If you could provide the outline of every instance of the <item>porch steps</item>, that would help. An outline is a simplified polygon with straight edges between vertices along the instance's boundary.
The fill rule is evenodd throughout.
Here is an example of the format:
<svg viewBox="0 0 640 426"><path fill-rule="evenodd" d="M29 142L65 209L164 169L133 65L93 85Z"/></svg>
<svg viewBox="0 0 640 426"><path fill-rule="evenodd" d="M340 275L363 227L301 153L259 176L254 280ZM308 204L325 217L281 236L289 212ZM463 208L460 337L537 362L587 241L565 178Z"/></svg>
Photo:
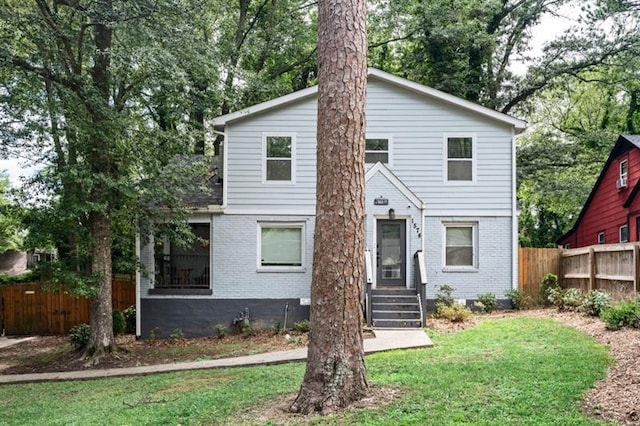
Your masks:
<svg viewBox="0 0 640 426"><path fill-rule="evenodd" d="M419 328L422 326L420 316L420 307L416 291L411 289L387 287L372 290L371 298L372 302L372 323L375 328Z"/></svg>

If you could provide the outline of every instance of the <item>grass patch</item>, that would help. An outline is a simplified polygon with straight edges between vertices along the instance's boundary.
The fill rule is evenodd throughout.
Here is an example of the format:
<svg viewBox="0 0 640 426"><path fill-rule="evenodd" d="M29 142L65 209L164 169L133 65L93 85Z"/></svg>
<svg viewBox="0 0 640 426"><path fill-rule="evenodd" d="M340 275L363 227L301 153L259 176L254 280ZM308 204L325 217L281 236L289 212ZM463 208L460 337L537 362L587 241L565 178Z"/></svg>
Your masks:
<svg viewBox="0 0 640 426"><path fill-rule="evenodd" d="M339 415L313 419L315 424L480 424L485 425L602 424L580 413L579 401L584 391L604 375L610 360L608 349L587 336L551 320L519 319L486 320L473 329L450 334L433 333L435 348L388 352L367 357L368 378L372 384L403 389L404 394L398 401L379 409L352 411ZM298 390L305 368L300 363L275 366L187 372L130 378L108 379L85 382L50 383L0 386L0 424L41 424L54 425L81 424L234 424L245 413L281 394L292 393Z"/></svg>

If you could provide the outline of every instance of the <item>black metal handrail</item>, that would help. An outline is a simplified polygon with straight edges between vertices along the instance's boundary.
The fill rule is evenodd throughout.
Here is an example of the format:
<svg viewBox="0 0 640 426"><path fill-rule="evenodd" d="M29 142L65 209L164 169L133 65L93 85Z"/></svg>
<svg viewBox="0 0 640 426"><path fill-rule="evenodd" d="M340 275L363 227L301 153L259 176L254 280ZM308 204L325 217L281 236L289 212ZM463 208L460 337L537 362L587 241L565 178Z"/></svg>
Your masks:
<svg viewBox="0 0 640 426"><path fill-rule="evenodd" d="M426 267L424 259L424 255L423 251L419 250L414 253L414 280L415 288L418 294L421 306L421 317L423 324L421 325L425 326L426 310L426 305L427 301L426 296L427 279L426 272Z"/></svg>

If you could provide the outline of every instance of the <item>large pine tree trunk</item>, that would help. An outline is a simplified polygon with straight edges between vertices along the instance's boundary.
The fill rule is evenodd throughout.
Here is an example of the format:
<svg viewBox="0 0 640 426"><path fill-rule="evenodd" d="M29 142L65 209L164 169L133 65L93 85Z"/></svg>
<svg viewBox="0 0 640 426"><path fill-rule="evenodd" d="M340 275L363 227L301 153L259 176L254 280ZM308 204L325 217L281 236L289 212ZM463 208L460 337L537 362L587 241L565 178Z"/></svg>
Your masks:
<svg viewBox="0 0 640 426"><path fill-rule="evenodd" d="M311 301L311 328L306 373L299 393L290 411L308 414L314 411L328 413L346 406L366 395L368 391L363 353L361 293L364 277L364 201L365 193L364 166L366 71L366 0L321 0L319 4L318 33L319 90L318 96L316 223L315 228Z"/></svg>

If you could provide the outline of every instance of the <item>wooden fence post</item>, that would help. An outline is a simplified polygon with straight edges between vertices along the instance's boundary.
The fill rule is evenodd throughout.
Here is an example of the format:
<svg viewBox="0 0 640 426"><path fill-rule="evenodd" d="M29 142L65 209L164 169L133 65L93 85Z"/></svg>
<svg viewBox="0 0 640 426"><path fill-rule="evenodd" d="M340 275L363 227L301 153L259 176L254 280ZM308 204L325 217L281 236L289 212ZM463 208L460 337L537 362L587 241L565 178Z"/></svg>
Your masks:
<svg viewBox="0 0 640 426"><path fill-rule="evenodd" d="M592 246L589 250L589 277L588 290L591 291L594 289L596 270L595 256L595 252Z"/></svg>

